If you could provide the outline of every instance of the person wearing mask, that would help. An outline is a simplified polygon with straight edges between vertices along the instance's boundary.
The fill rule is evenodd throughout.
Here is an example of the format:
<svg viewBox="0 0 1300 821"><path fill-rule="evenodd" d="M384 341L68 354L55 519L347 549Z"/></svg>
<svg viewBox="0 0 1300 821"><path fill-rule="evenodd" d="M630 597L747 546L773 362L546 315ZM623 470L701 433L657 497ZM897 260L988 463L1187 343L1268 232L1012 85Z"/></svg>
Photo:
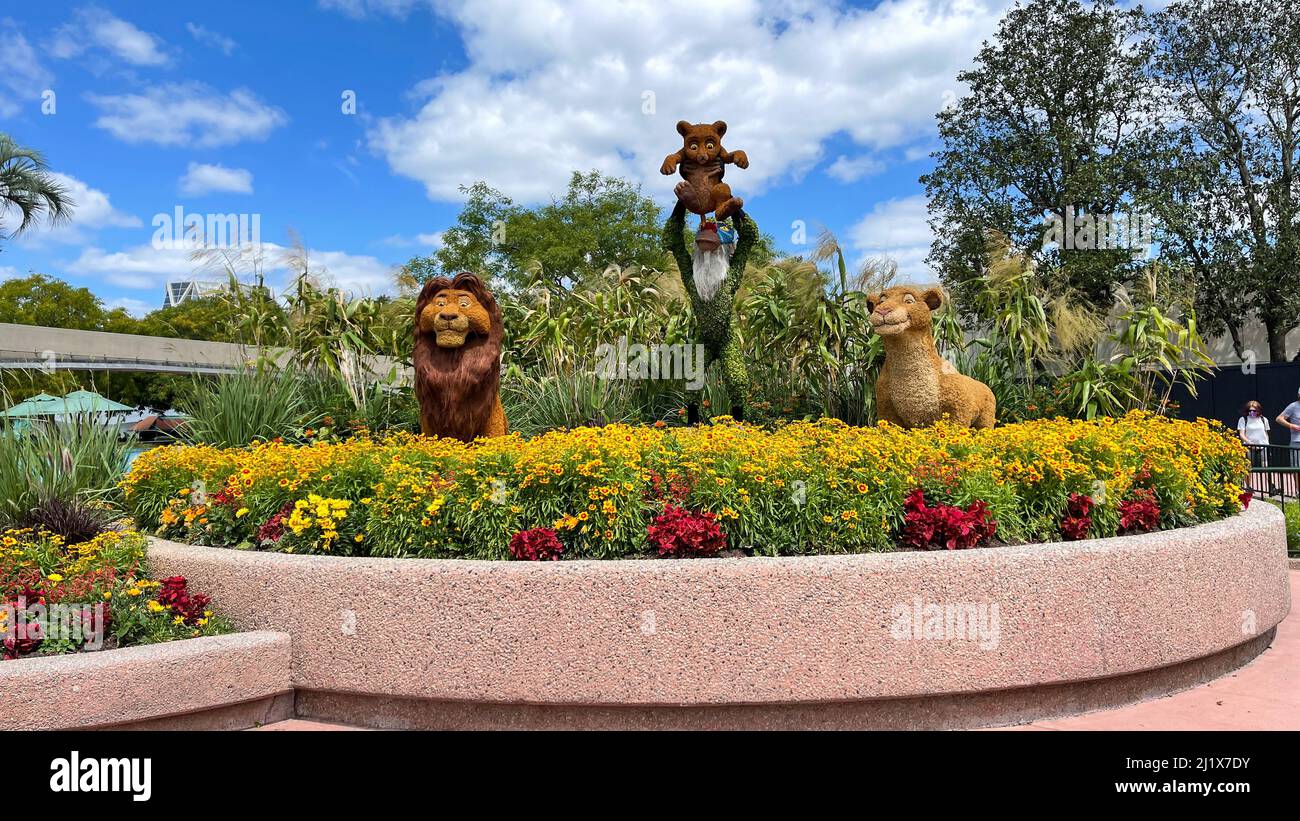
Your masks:
<svg viewBox="0 0 1300 821"><path fill-rule="evenodd" d="M1251 451L1252 465L1256 467L1267 466L1267 448L1270 430L1269 423L1264 414L1262 406L1258 401L1252 400L1244 405L1237 427L1241 441Z"/></svg>

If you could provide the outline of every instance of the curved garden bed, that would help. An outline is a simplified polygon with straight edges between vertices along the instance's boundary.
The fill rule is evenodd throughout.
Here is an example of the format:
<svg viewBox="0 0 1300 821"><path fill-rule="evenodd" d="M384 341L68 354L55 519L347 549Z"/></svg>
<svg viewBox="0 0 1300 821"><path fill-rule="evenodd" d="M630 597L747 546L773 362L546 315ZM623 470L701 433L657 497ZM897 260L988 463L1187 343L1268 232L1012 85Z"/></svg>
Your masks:
<svg viewBox="0 0 1300 821"><path fill-rule="evenodd" d="M252 632L184 640L91 653L37 656L0 663L0 730L46 730L104 728L191 729L233 729L283 719L293 714L289 670L289 636L280 633Z"/></svg>
<svg viewBox="0 0 1300 821"><path fill-rule="evenodd" d="M465 443L406 436L295 446L271 442L229 450L201 447L158 448L141 456L124 483L124 501L140 527L182 542L293 553L475 559L562 559L712 556L735 550L747 555L828 554L1047 542L1187 527L1228 517L1241 510L1241 484L1249 470L1245 449L1220 426L1135 413L1121 419L1043 420L978 431L947 426L911 431L887 425L864 429L829 420L786 424L770 430L731 423L685 428L621 426L557 431L532 439L510 436Z"/></svg>
<svg viewBox="0 0 1300 821"><path fill-rule="evenodd" d="M927 727L987 726L1078 712L1177 690L1221 674L1260 653L1290 607L1283 516L1269 505L1256 505L1231 519L1177 530L1124 537L954 552L699 560L573 561L542 563L309 556L189 546L155 539L149 559L162 572L184 575L211 592L239 628L281 630L292 635L292 679L300 715L393 727L737 727L760 726Z"/></svg>

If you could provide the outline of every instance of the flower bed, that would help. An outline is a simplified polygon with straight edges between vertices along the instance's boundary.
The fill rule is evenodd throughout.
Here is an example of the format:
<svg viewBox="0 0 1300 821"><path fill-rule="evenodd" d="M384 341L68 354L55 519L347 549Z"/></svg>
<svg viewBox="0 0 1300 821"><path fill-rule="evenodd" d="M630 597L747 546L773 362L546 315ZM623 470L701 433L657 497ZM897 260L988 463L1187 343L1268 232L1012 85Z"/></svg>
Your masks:
<svg viewBox="0 0 1300 821"><path fill-rule="evenodd" d="M147 539L135 532L105 532L83 543L66 545L61 538L46 532L23 529L0 532L0 659L9 660L36 655L50 655L149 644L229 632L229 623L212 613L209 597L189 590L186 579L178 575L160 580L150 580L146 556Z"/></svg>
<svg viewBox="0 0 1300 821"><path fill-rule="evenodd" d="M788 424L769 430L731 423L692 428L610 426L554 432L528 440L516 435L469 444L404 435L307 446L267 443L231 450L177 446L143 453L124 482L125 502L140 527L188 543L305 553L495 559L606 558L697 555L849 553L907 548L938 549L1074 539L1182 527L1222 519L1240 511L1248 461L1242 445L1214 423L1178 421L1135 412L1123 418L1092 421L1044 420L977 431L946 426L910 431L887 425L860 429L829 420Z"/></svg>

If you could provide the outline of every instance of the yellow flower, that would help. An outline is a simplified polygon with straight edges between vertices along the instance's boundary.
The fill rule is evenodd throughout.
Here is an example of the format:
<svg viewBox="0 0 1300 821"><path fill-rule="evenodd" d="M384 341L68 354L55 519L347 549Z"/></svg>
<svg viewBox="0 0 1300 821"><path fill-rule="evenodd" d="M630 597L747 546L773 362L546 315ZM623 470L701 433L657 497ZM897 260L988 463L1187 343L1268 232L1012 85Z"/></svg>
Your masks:
<svg viewBox="0 0 1300 821"><path fill-rule="evenodd" d="M149 600L146 605L149 611L156 613L164 611L166 608L159 602L155 600Z"/></svg>
<svg viewBox="0 0 1300 821"><path fill-rule="evenodd" d="M250 511L247 507L242 507L237 510L235 514L236 518L242 518L248 515Z"/></svg>
<svg viewBox="0 0 1300 821"><path fill-rule="evenodd" d="M52 573L47 576L49 581L56 583L62 582L65 578L60 574L56 573Z"/></svg>

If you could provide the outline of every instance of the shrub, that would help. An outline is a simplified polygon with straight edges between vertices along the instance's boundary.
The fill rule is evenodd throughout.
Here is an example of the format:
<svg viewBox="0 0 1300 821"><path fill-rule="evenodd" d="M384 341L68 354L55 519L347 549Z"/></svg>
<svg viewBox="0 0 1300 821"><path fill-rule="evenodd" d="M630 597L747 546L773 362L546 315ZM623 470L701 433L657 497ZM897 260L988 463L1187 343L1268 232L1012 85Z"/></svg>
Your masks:
<svg viewBox="0 0 1300 821"><path fill-rule="evenodd" d="M1060 531L1065 540L1080 540L1086 538L1092 526L1092 520L1091 513L1095 502L1090 496L1079 493L1071 493L1068 498L1066 516L1061 520Z"/></svg>
<svg viewBox="0 0 1300 821"><path fill-rule="evenodd" d="M119 438L117 427L101 424L91 416L77 416L65 421L34 423L21 434L8 430L0 431L0 528L20 526L40 506L59 502L69 505L88 500L115 501L118 495L118 485L134 440Z"/></svg>
<svg viewBox="0 0 1300 821"><path fill-rule="evenodd" d="M563 546L557 537L555 531L549 528L534 528L514 534L510 542L510 552L512 557L518 560L536 561L547 560L558 560L563 552Z"/></svg>
<svg viewBox="0 0 1300 821"><path fill-rule="evenodd" d="M120 516L117 512L104 506L80 499L66 499L55 496L41 500L20 519L20 527L46 532L59 536L67 543L79 543L86 542L109 529Z"/></svg>
<svg viewBox="0 0 1300 821"><path fill-rule="evenodd" d="M715 555L726 547L726 538L713 513L707 512L695 512L669 504L653 521L648 530L648 540L661 557L681 558L694 557L707 557Z"/></svg>
<svg viewBox="0 0 1300 821"><path fill-rule="evenodd" d="M250 371L195 381L178 406L189 418L180 431L190 443L203 443L219 447L236 447L281 436L301 426L315 424L314 418L304 419L307 408L302 381L294 371L277 371L268 367Z"/></svg>
<svg viewBox="0 0 1300 821"><path fill-rule="evenodd" d="M926 550L939 548L951 550L972 548L990 539L997 532L997 523L989 518L987 505L982 501L976 501L964 509L951 505L940 504L927 507L923 489L917 488L910 493L904 503L904 522L899 541L902 546L915 550Z"/></svg>
<svg viewBox="0 0 1300 821"><path fill-rule="evenodd" d="M468 444L405 434L298 446L272 441L236 449L176 446L151 449L140 456L123 483L124 502L140 527L191 543L361 555L509 559L512 536L536 528L552 528L564 545L564 558L611 558L657 554L648 531L668 505L711 516L729 545L757 554L841 553L897 549L906 524L905 498L920 487L926 507L951 506L968 513L978 501L1002 542L1051 541L1074 535L1112 536L1121 532L1119 503L1149 489L1160 511L1157 526L1169 529L1237 514L1249 463L1241 443L1214 423L1178 421L1136 412L1122 418L1089 421L1041 420L978 431L945 426L911 431L888 425L860 429L836 421L796 422L767 429L727 422L691 428L617 425L552 432L533 438L512 435ZM1084 496L1091 498L1086 529L1063 531L1063 519L1079 516Z"/></svg>
<svg viewBox="0 0 1300 821"><path fill-rule="evenodd" d="M1147 532L1157 528L1160 518L1160 511L1154 491L1150 489L1139 489L1133 492L1133 498L1122 501L1119 506L1121 532Z"/></svg>

